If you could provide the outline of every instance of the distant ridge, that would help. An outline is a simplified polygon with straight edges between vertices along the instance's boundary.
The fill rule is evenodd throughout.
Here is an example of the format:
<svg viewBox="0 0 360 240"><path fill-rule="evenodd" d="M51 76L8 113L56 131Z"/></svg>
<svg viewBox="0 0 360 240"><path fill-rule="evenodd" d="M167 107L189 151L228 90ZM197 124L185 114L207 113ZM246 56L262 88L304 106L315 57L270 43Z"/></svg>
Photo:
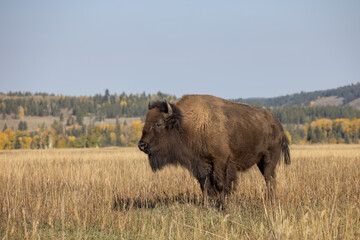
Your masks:
<svg viewBox="0 0 360 240"><path fill-rule="evenodd" d="M278 107L291 105L294 106L349 106L360 110L360 81L359 83L348 85L333 89L316 91L308 92L302 92L294 94L271 98L260 98L234 99L233 101L237 102L241 102L253 105L256 105L268 107Z"/></svg>

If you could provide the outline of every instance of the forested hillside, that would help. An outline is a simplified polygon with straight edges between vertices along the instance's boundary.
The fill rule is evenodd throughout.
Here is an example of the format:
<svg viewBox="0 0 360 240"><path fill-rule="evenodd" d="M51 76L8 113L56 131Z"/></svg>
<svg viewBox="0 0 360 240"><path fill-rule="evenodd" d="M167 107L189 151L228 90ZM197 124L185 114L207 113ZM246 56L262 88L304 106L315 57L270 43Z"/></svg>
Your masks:
<svg viewBox="0 0 360 240"><path fill-rule="evenodd" d="M283 96L271 98L255 98L243 99L241 98L233 100L237 102L242 102L254 105L269 107L278 107L291 105L292 106L297 105L308 106L319 99L323 98L327 98L333 96L335 96L342 99L342 103L339 105L344 106L350 103L355 100L360 98L360 83L350 85L341 87L334 89L318 91L308 92L302 92L290 95Z"/></svg>
<svg viewBox="0 0 360 240"><path fill-rule="evenodd" d="M0 123L0 149L36 148L91 147L116 146L135 146L140 137L144 119L149 102L166 98L171 102L175 102L177 97L159 92L155 94L122 94L111 93L107 89L103 95L73 97L43 93L34 93L10 92L6 94L0 94L0 112L1 116ZM302 93L269 99L240 99L234 100L266 108L274 114L282 123L289 138L294 143L358 143L360 136L360 110L355 108L353 103L360 100L360 83L353 85L330 90Z"/></svg>
<svg viewBox="0 0 360 240"><path fill-rule="evenodd" d="M2 113L3 118L8 115L14 118L17 118L25 116L57 116L61 117L61 109L71 110L72 115L76 116L76 117L80 124L84 116L90 115L95 116L99 119L122 117L135 117L144 116L147 110L148 102L166 98L170 101L174 101L175 97L160 92L152 95L143 93L141 94L133 94L127 95L126 93L116 94L110 94L109 90L106 90L104 95L98 94L94 96L84 96L76 97L59 95L61 96L50 95L46 93L40 93L32 94L28 92L24 93L18 92L10 92L7 94L0 94L0 113Z"/></svg>
<svg viewBox="0 0 360 240"><path fill-rule="evenodd" d="M3 119L8 118L18 119L24 116L54 116L66 121L75 121L71 119L64 119L64 111L71 113L69 118L75 118L77 123L82 124L84 117L90 116L100 121L106 118L137 117L143 118L146 114L148 102L165 98L172 102L176 101L176 97L159 92L156 94L132 94L128 95L125 93L118 94L114 93L110 94L109 90L106 90L104 95L98 94L94 96L85 96L75 97L62 95L58 96L41 93L36 94L16 92L10 92L6 94L0 94L0 111ZM360 98L360 82L358 84L342 87L336 89L306 93L301 93L279 97L266 99L238 99L233 101L245 103L261 107L266 107L278 117L282 123L303 124L322 118L336 119L339 118L360 118L360 109L348 104ZM336 96L337 101L331 100L326 101L331 96ZM317 101L322 103L317 105Z"/></svg>
<svg viewBox="0 0 360 240"><path fill-rule="evenodd" d="M282 107L277 107L273 108L273 107L266 108L270 111L284 124L301 124L310 123L319 119L333 119L331 120L338 119L349 119L360 118L360 110L347 106L343 107L335 106L315 106L311 107L307 106L308 107L302 106L286 106Z"/></svg>

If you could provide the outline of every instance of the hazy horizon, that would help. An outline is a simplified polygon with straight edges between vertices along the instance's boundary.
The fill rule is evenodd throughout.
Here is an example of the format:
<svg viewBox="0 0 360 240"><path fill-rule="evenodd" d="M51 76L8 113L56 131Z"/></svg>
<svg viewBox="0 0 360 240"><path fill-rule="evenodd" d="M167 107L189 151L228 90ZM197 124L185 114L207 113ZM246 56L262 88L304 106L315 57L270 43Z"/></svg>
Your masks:
<svg viewBox="0 0 360 240"><path fill-rule="evenodd" d="M164 94L175 96L179 98L184 95L189 94L187 93L179 96L160 91L152 92L125 92L115 92L110 90L112 89L106 89L102 92L99 92L94 94L74 95L69 95L60 93L46 92L34 91L36 92L29 91L16 91L0 92L2 94L9 94L10 92L14 93L16 92L20 92L24 94L27 92L30 92L32 95L46 93L44 94L59 96L63 95L65 96L76 97L85 96L92 97L98 94L103 95L104 95L106 90L109 90L110 95L111 95L115 94L120 95L124 93L127 95L134 94L141 94L145 93L147 95L156 94L160 92ZM246 99L251 99L272 98L281 97L283 96L296 94L304 92L307 93L315 91L324 91L338 88L357 84L360 84L360 82L355 82L357 83L352 83L347 85L339 86L334 88L328 89L317 89L310 91L302 91L291 93L289 93L282 95L270 97L260 97L262 96L254 97L250 97L242 98L244 97L229 98L223 97L226 99L241 99L239 98ZM197 94L195 93L188 93L191 94Z"/></svg>

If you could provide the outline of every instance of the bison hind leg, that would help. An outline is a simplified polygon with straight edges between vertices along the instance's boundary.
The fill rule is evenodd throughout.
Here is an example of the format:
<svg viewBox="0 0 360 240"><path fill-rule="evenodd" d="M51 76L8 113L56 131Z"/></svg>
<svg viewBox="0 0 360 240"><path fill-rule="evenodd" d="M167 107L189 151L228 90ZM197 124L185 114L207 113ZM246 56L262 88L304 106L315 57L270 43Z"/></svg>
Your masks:
<svg viewBox="0 0 360 240"><path fill-rule="evenodd" d="M225 194L228 194L235 190L237 182L237 172L235 163L229 158L227 162L227 164L224 179L225 184L224 188Z"/></svg>
<svg viewBox="0 0 360 240"><path fill-rule="evenodd" d="M269 154L264 154L260 161L257 164L258 167L260 171L264 177L266 183L267 191L265 197L266 201L269 202L274 203L276 198L276 175L275 170L278 160L279 162L280 156L280 151L279 154L273 154L275 155Z"/></svg>

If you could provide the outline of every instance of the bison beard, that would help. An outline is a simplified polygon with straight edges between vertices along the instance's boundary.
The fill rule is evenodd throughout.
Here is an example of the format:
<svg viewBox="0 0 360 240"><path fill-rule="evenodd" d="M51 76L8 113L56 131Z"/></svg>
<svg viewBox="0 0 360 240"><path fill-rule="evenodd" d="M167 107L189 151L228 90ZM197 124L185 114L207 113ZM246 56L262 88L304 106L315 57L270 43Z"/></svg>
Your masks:
<svg viewBox="0 0 360 240"><path fill-rule="evenodd" d="M152 171L156 172L157 170L161 170L164 166L174 161L171 160L176 159L170 155L167 155L161 154L161 151L160 153L156 153L150 152L148 155L149 161Z"/></svg>
<svg viewBox="0 0 360 240"><path fill-rule="evenodd" d="M161 170L167 163L166 159L164 158L159 158L155 155L149 154L149 161L151 168L154 172L158 170Z"/></svg>
<svg viewBox="0 0 360 240"><path fill-rule="evenodd" d="M247 105L230 102L220 98L206 95L186 95L175 104L169 104L166 100L149 104L149 109L141 138L139 142L139 149L147 154L151 168L154 172L169 164L180 165L188 169L199 182L203 195L203 203L206 207L208 196L220 195L221 208L225 209L225 197L235 187L237 180L237 171L243 171L256 164L263 175L268 189L267 196L273 200L275 192L275 168L282 152L284 156L285 163L290 164L290 159L288 143L281 124L272 114L265 110Z"/></svg>
<svg viewBox="0 0 360 240"><path fill-rule="evenodd" d="M179 160L183 158L182 155L186 155L185 151L179 147L182 144L178 141L181 139L179 135L178 131L168 131L166 139L159 139L153 146L148 149L148 156L150 165L153 171L161 170L165 165L172 164L176 165L179 164Z"/></svg>

